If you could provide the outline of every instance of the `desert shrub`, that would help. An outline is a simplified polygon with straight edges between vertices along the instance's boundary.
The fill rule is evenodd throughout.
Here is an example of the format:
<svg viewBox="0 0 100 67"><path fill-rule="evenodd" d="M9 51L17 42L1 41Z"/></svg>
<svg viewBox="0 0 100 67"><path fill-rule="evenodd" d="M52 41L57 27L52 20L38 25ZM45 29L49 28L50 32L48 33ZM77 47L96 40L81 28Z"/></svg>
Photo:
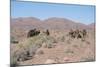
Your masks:
<svg viewBox="0 0 100 67"><path fill-rule="evenodd" d="M58 43L58 42L54 37L53 43Z"/></svg>
<svg viewBox="0 0 100 67"><path fill-rule="evenodd" d="M75 30L69 30L71 31L67 34L72 38L83 39L84 42L84 39L87 35L87 30L85 29L81 30L77 29Z"/></svg>
<svg viewBox="0 0 100 67"><path fill-rule="evenodd" d="M53 47L53 43L57 42L56 41L53 37L45 35L46 34L40 34L42 35L38 35L40 36L39 39L43 45L43 43L45 43L47 47L48 48L52 48Z"/></svg>
<svg viewBox="0 0 100 67"><path fill-rule="evenodd" d="M90 62L91 61L95 61L95 58L93 57L88 57L90 56L83 58L81 58L81 61Z"/></svg>
<svg viewBox="0 0 100 67"><path fill-rule="evenodd" d="M12 54L12 58L16 60L17 61L23 61L31 59L35 54L37 50L37 49L41 47L43 43L46 43L48 48L52 48L53 45L52 45L54 41L54 38L53 37L42 34L40 34L40 35L29 38L25 39L21 42L16 45L16 48L13 49L14 52Z"/></svg>
<svg viewBox="0 0 100 67"><path fill-rule="evenodd" d="M88 61L94 61L94 59L92 58L84 58L84 61L90 62Z"/></svg>
<svg viewBox="0 0 100 67"><path fill-rule="evenodd" d="M31 37L36 36L40 34L40 30L37 30L36 28L31 30L30 30L27 35L27 37Z"/></svg>
<svg viewBox="0 0 100 67"><path fill-rule="evenodd" d="M10 42L13 43L14 40L15 42L15 38L13 36L9 37L11 38Z"/></svg>
<svg viewBox="0 0 100 67"><path fill-rule="evenodd" d="M66 37L67 37L65 33L61 32L63 33L58 34L60 35L56 37L56 41L61 42L65 42L66 41Z"/></svg>
<svg viewBox="0 0 100 67"><path fill-rule="evenodd" d="M52 48L54 46L51 44L52 43L48 41L47 48Z"/></svg>
<svg viewBox="0 0 100 67"><path fill-rule="evenodd" d="M25 45L29 48L33 47L37 47L35 48L39 47L37 48L41 47L42 40L40 39L38 38L40 37L33 37L35 38L31 38L27 40Z"/></svg>
<svg viewBox="0 0 100 67"><path fill-rule="evenodd" d="M18 42L18 40L13 36L11 36L11 38L10 42L13 43L17 44Z"/></svg>
<svg viewBox="0 0 100 67"><path fill-rule="evenodd" d="M34 57L36 50L40 47L36 44L32 43L31 39L30 41L26 40L28 41L25 41L17 45L15 49L12 50L15 52L13 52L11 57L15 60L18 61L23 61L28 60L32 58L33 55Z"/></svg>
<svg viewBox="0 0 100 67"><path fill-rule="evenodd" d="M70 49L66 49L64 52L67 54L73 54L74 52L74 51Z"/></svg>
<svg viewBox="0 0 100 67"><path fill-rule="evenodd" d="M16 67L16 65L18 65L16 58L14 58L10 60L10 67Z"/></svg>
<svg viewBox="0 0 100 67"><path fill-rule="evenodd" d="M10 57L11 55L10 60L10 67L15 67L19 65L17 61L17 59L16 54L15 56L13 52L13 55L11 52L11 54Z"/></svg>
<svg viewBox="0 0 100 67"><path fill-rule="evenodd" d="M63 42L65 41L65 37L63 35L61 38L62 43Z"/></svg>
<svg viewBox="0 0 100 67"><path fill-rule="evenodd" d="M66 41L68 42L66 43L71 44L71 40L70 39Z"/></svg>
<svg viewBox="0 0 100 67"><path fill-rule="evenodd" d="M34 56L37 50L40 46L34 45L32 46L31 46L27 49L29 52L30 56Z"/></svg>
<svg viewBox="0 0 100 67"><path fill-rule="evenodd" d="M70 50L66 50L68 51L65 51L65 53L74 53L74 52Z"/></svg>
<svg viewBox="0 0 100 67"><path fill-rule="evenodd" d="M42 32L46 34L46 35L50 35L50 33L48 29L45 31Z"/></svg>
<svg viewBox="0 0 100 67"><path fill-rule="evenodd" d="M55 41L54 38L50 37L47 37L46 44L47 42L47 48L51 48L55 46L52 44L56 42Z"/></svg>
<svg viewBox="0 0 100 67"><path fill-rule="evenodd" d="M78 45L74 44L73 47L77 48L81 45Z"/></svg>
<svg viewBox="0 0 100 67"><path fill-rule="evenodd" d="M30 44L31 47L31 45L35 45L34 46L39 48L40 47L41 47L43 43L46 43L47 45L48 46L53 44L54 42L54 38L50 36L48 36L44 34L40 34L39 36L34 36L34 37L29 39L27 43L28 43L28 47L27 45L28 48Z"/></svg>

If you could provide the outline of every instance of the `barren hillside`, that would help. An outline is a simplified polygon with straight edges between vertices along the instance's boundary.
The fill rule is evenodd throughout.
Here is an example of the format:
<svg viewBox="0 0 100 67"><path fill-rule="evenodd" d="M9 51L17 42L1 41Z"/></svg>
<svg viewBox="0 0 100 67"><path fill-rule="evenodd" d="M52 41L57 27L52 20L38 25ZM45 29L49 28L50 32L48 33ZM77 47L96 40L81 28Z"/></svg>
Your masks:
<svg viewBox="0 0 100 67"><path fill-rule="evenodd" d="M78 23L68 19L62 18L55 18L57 17L49 18L47 19L42 21L42 20L32 17L28 17L26 18L21 18L11 19L11 27L17 27L21 28L30 29L36 27L43 28L47 29L45 28L50 29L66 29L66 30L74 28L75 29L76 28L80 29L81 28L89 28L87 27L89 26L81 23ZM92 25L88 25L92 27L93 27L95 26L91 24Z"/></svg>

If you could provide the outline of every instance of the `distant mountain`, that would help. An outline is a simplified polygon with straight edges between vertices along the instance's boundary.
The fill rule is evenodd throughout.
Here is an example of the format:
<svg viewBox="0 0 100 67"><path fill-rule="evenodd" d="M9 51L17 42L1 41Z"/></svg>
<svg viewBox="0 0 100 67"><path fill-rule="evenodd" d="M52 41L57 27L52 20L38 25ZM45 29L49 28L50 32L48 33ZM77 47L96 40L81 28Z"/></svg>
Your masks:
<svg viewBox="0 0 100 67"><path fill-rule="evenodd" d="M33 17L29 17L27 18L19 18L11 19L11 27L17 27L27 29L38 27L40 25L42 21L39 19Z"/></svg>
<svg viewBox="0 0 100 67"><path fill-rule="evenodd" d="M63 18L59 18L55 17L49 18L45 20L43 20L43 21L34 17L29 17L25 18L19 18L11 19L11 27L14 28L18 28L27 29L25 30L30 29L36 28L45 29L55 29L64 30L62 29L66 30L71 29L77 29L75 28L82 29L90 28L94 27L94 23L89 25L81 24L83 23L78 23L74 21L67 19Z"/></svg>
<svg viewBox="0 0 100 67"><path fill-rule="evenodd" d="M68 19L62 18L57 18L53 17L55 18L50 18L45 20L44 23L46 27L47 25L47 28L60 29L69 29L82 28L86 28L86 25L84 24L78 23Z"/></svg>
<svg viewBox="0 0 100 67"><path fill-rule="evenodd" d="M91 29L95 29L95 23L92 23L87 26Z"/></svg>

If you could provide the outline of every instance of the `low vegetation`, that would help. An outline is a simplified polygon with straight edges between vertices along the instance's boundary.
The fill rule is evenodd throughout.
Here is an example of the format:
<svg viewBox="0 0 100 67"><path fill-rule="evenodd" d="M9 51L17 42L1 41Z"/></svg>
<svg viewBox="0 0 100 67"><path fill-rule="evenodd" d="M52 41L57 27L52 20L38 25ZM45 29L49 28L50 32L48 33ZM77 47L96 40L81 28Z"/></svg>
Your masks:
<svg viewBox="0 0 100 67"><path fill-rule="evenodd" d="M79 55L80 52L83 48L80 44L84 45L82 46L87 46L82 44L85 44L83 43L90 44L92 43L85 41L86 40L86 37L88 34L86 30L69 30L71 31L64 33L66 32L59 32L61 33L56 32L56 34L58 35L54 36L54 32L52 35L50 30L46 30L45 32L41 32L41 30L40 30L35 29L30 31L29 31L27 36L26 34L26 38L22 39L20 42L16 43L17 40L13 37L11 37L11 45L12 49L11 54L11 64L16 65L20 64L20 62L22 62L33 59L37 56L35 55L46 55L45 53L45 49L49 50L53 50L51 49L54 48L55 48L55 49L53 49L55 53L55 51L59 52L60 49L64 51L61 51L65 54L63 55L74 56ZM82 58L81 60L86 61L91 61L95 59L88 57L84 57L86 58ZM63 48L58 47L58 48L57 50L56 47L57 46L63 46ZM62 49L66 47L68 49ZM14 46L12 45L15 44ZM65 45L60 45L63 44ZM82 41L83 39L84 41ZM58 54L57 56L59 56ZM43 49L40 49L41 48Z"/></svg>
<svg viewBox="0 0 100 67"><path fill-rule="evenodd" d="M11 54L11 61L12 59L11 63L12 61L14 65L15 62L28 60L32 58L33 58L33 57L35 54L38 48L42 47L42 44L45 43L46 43L47 47L48 48L52 48L53 47L53 43L54 41L53 37L45 35L46 34L38 34L40 35L36 36L24 39L23 41L18 44L16 44L15 48L14 48L12 53ZM39 52L42 53L43 55L43 52Z"/></svg>

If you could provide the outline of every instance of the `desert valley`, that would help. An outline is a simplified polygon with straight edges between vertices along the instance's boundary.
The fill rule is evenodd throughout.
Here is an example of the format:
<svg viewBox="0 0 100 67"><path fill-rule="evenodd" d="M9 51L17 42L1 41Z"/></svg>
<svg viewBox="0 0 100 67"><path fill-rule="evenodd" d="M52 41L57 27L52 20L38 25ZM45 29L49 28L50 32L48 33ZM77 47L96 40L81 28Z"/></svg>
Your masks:
<svg viewBox="0 0 100 67"><path fill-rule="evenodd" d="M21 17L19 18L11 18L11 64L24 65L29 65L46 64L54 64L61 63L78 62L91 61L95 61L95 22L91 23L93 24L88 24L88 25L73 21L74 20L65 19L67 18L62 18L54 17L43 20L38 19L34 17Z"/></svg>

